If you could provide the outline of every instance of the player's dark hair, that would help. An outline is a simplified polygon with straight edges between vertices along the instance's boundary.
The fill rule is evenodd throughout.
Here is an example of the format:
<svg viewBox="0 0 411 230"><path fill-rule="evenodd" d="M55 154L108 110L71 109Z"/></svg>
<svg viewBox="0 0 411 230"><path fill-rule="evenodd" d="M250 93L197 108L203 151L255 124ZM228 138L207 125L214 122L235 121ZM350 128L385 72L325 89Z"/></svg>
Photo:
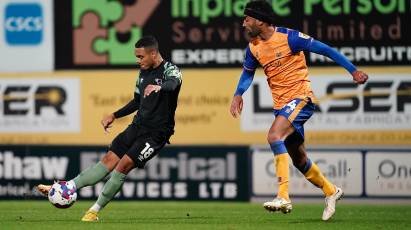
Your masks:
<svg viewBox="0 0 411 230"><path fill-rule="evenodd" d="M145 36L144 36L135 43L135 48L149 48L154 49L158 51L159 47L157 39L153 36L149 35Z"/></svg>
<svg viewBox="0 0 411 230"><path fill-rule="evenodd" d="M272 24L274 23L274 19L275 15L273 11L272 7L267 1L263 0L255 0L257 1L252 1L246 4L244 11L245 16L246 15L254 18L267 23L271 25Z"/></svg>

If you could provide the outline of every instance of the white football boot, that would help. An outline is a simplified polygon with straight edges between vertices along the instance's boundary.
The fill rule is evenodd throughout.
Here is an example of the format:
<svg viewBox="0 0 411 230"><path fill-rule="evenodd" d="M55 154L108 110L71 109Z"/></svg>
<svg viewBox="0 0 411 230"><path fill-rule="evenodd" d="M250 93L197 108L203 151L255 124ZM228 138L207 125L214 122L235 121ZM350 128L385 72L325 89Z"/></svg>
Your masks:
<svg viewBox="0 0 411 230"><path fill-rule="evenodd" d="M285 214L290 213L292 210L292 206L291 201L287 201L287 200L283 198L277 197L271 201L265 202L263 205L263 207L267 210L271 212L280 211L284 213Z"/></svg>
<svg viewBox="0 0 411 230"><path fill-rule="evenodd" d="M335 211L336 202L342 198L343 194L344 194L342 189L338 187L336 187L336 192L333 194L325 198L325 208L323 212L322 219L322 220L326 221L328 220L334 215Z"/></svg>

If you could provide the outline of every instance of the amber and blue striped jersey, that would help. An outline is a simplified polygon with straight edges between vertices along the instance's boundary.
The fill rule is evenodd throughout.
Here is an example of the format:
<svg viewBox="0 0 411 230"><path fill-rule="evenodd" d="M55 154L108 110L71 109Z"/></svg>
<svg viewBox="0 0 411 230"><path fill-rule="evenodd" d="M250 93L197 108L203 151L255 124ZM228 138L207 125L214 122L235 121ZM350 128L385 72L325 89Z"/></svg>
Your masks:
<svg viewBox="0 0 411 230"><path fill-rule="evenodd" d="M351 73L356 70L354 65L339 53L327 45L316 40L307 35L295 30L281 27L276 27L275 31L269 39L263 40L258 37L250 41L245 51L244 70L237 88L235 95L242 95L250 85L256 69L259 65L263 67L271 91L275 109L280 109L291 100L299 98L299 99L310 98L314 103L317 101L311 88L308 76L308 70L303 51L315 52L329 57L345 68Z"/></svg>

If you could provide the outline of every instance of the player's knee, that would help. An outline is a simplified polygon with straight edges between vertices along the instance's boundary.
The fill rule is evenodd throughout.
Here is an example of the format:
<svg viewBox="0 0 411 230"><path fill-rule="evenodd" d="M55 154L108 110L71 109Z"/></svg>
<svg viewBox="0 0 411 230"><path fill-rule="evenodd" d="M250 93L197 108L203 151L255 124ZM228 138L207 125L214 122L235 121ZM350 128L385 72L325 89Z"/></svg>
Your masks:
<svg viewBox="0 0 411 230"><path fill-rule="evenodd" d="M268 143L273 143L279 141L283 140L282 139L280 134L275 132L270 132L269 134L268 132L267 139Z"/></svg>
<svg viewBox="0 0 411 230"><path fill-rule="evenodd" d="M114 152L110 151L106 154L105 154L101 160L102 164L104 164L109 171L112 171L116 166L120 159Z"/></svg>

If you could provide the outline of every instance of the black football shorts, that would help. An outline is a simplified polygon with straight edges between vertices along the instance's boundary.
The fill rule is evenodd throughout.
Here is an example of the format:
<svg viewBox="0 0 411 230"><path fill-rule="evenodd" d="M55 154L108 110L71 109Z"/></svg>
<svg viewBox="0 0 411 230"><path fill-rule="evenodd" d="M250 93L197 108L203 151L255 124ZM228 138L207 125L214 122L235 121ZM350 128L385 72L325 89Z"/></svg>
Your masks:
<svg viewBox="0 0 411 230"><path fill-rule="evenodd" d="M118 134L109 147L109 150L113 152L120 158L121 158L126 154L132 159L138 168L144 168L145 164L151 159L159 153L159 152L165 145L167 143L170 136L166 131L148 130L139 126L132 122L122 133Z"/></svg>

